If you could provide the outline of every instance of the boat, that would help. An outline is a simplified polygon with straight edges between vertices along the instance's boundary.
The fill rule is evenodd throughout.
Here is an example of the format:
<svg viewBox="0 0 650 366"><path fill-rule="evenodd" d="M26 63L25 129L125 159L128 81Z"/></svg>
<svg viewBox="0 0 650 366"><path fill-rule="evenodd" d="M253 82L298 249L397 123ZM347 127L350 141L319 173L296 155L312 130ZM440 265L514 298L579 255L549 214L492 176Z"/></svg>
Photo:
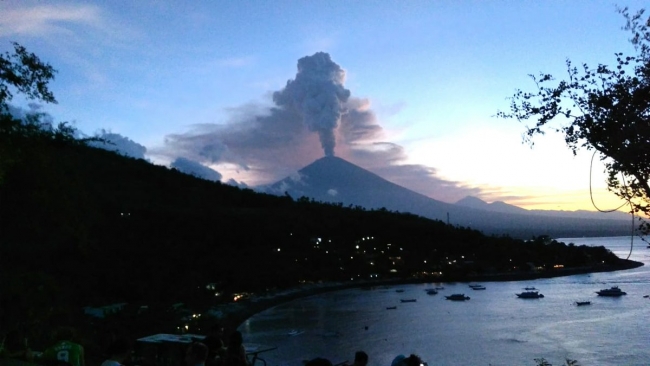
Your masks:
<svg viewBox="0 0 650 366"><path fill-rule="evenodd" d="M650 295L644 295L643 298L650 298Z"/></svg>
<svg viewBox="0 0 650 366"><path fill-rule="evenodd" d="M519 294L517 294L516 293L517 297L525 299L533 299L544 298L544 295L539 293L536 291L526 291Z"/></svg>
<svg viewBox="0 0 650 366"><path fill-rule="evenodd" d="M397 293L401 293L405 291L402 289L397 289L396 291Z"/></svg>
<svg viewBox="0 0 650 366"><path fill-rule="evenodd" d="M575 304L578 306L590 305L591 303L591 301L577 301Z"/></svg>
<svg viewBox="0 0 650 366"><path fill-rule="evenodd" d="M386 307L387 310L393 310L398 308L395 306L389 306L391 307Z"/></svg>
<svg viewBox="0 0 650 366"><path fill-rule="evenodd" d="M433 289L427 289L426 292L428 295L435 295L439 292L437 290Z"/></svg>
<svg viewBox="0 0 650 366"><path fill-rule="evenodd" d="M538 290L534 287L525 287L524 290L529 291L533 291Z"/></svg>
<svg viewBox="0 0 650 366"><path fill-rule="evenodd" d="M435 287L435 290L443 290L446 288L442 287Z"/></svg>
<svg viewBox="0 0 650 366"><path fill-rule="evenodd" d="M470 288L483 287L482 285L478 284L470 284L469 286Z"/></svg>
<svg viewBox="0 0 650 366"><path fill-rule="evenodd" d="M472 289L475 290L486 290L486 287L485 287L481 285L475 285L477 286L472 286Z"/></svg>
<svg viewBox="0 0 650 366"><path fill-rule="evenodd" d="M457 301L461 301L470 300L470 297L466 296L463 294L453 294L449 296L445 296L446 299L448 300Z"/></svg>
<svg viewBox="0 0 650 366"><path fill-rule="evenodd" d="M596 292L599 296L616 297L626 295L626 293L620 290L619 286L614 286L608 289L604 289Z"/></svg>
<svg viewBox="0 0 650 366"><path fill-rule="evenodd" d="M401 299L400 301L403 303L411 302L415 302L418 300L414 299Z"/></svg>

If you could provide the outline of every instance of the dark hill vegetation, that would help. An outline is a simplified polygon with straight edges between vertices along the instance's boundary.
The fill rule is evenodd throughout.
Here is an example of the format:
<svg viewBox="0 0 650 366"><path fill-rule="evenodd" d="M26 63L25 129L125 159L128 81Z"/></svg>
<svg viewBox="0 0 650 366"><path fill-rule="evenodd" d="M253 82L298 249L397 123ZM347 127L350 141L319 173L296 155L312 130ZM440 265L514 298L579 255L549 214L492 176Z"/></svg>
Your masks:
<svg viewBox="0 0 650 366"><path fill-rule="evenodd" d="M618 259L605 249L567 246L539 239L533 244L505 237L488 237L474 230L449 226L442 222L380 209L373 211L262 194L200 179L166 168L87 146L77 141L29 137L13 140L13 147L20 152L18 160L7 169L0 190L0 263L6 276L2 278L2 322L6 324L20 319L45 317L52 312L122 301L143 303L204 302L214 294L205 290L205 284L214 283L217 290L226 293L293 286L306 281L348 281L354 279L424 276L434 273L461 278L469 274L527 271L533 266L550 266L560 261L566 266L583 266L601 262L614 263Z"/></svg>

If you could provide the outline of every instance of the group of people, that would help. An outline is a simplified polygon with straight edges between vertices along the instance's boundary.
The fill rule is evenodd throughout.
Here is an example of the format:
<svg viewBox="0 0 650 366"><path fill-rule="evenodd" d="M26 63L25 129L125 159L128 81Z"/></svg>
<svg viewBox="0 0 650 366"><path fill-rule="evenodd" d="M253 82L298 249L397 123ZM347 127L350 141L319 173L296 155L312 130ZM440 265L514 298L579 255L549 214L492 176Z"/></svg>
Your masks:
<svg viewBox="0 0 650 366"><path fill-rule="evenodd" d="M21 336L19 332L15 331L10 332L5 336L0 345L0 359L9 359L20 362L37 363L49 366L85 366L84 348L79 344L72 341L73 333L71 329L63 328L56 333L56 342L41 353L31 351L27 343L27 339ZM227 346L223 340L224 327L217 324L210 329L209 333L204 339L193 342L184 351L182 366L252 366L247 358L242 335L239 331L235 331L231 334ZM106 351L106 359L100 366L124 366L124 364L139 364L132 359L133 349L131 343L125 339L118 338L112 340ZM391 366L427 366L417 355L412 354L409 356L399 355L392 361ZM368 366L368 355L362 351L358 351L355 355L353 366ZM324 358L316 358L305 362L305 366L333 366L332 362Z"/></svg>
<svg viewBox="0 0 650 366"><path fill-rule="evenodd" d="M427 364L421 360L420 356L413 354L409 356L399 355L392 360L391 366L427 366ZM359 351L355 353L354 364L353 362L352 366L367 366L369 358L367 354L363 351ZM316 358L305 362L305 366L333 366L332 362L327 359L323 358Z"/></svg>
<svg viewBox="0 0 650 366"><path fill-rule="evenodd" d="M6 334L0 347L0 358L31 363L36 362L51 366L61 366L65 365L74 366L85 366L85 361L84 348L79 344L72 341L73 337L73 333L71 329L67 328L62 328L56 334L55 339L55 343L40 353L32 351L28 345L27 338L22 336L18 331L14 330Z"/></svg>
<svg viewBox="0 0 650 366"><path fill-rule="evenodd" d="M11 331L5 335L0 344L0 357L4 366L10 364L20 366L35 363L47 366L85 366L84 347L72 341L74 334L70 328L61 328L56 335L56 342L42 352L34 352L28 347L27 339L17 331ZM244 348L242 334L236 331L231 334L227 346L223 341L223 327L215 324L204 339L196 341L183 350L184 356L181 362L181 366L250 366ZM119 366L141 364L133 356L133 344L126 339L122 338L112 338L105 352L105 360L100 366ZM155 360L152 364L144 362L149 366L156 366Z"/></svg>
<svg viewBox="0 0 650 366"><path fill-rule="evenodd" d="M195 342L190 345L186 353L185 360L186 366L250 366L248 361L243 343L243 338L241 332L235 331L230 335L228 345L223 342L223 334L224 330L222 326L218 324L211 327L209 333L204 339L199 342Z"/></svg>

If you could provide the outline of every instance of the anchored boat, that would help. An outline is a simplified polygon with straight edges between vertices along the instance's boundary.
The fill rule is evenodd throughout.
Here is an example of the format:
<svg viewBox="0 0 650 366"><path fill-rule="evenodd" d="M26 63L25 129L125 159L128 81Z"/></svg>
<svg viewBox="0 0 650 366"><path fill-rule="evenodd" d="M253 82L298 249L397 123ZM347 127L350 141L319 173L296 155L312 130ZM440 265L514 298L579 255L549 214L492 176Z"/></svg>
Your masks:
<svg viewBox="0 0 650 366"><path fill-rule="evenodd" d="M596 292L599 296L614 297L619 297L627 294L626 293L626 292L621 291L619 287L618 286L614 286L608 289L604 289Z"/></svg>
<svg viewBox="0 0 650 366"><path fill-rule="evenodd" d="M447 300L458 301L463 301L470 300L470 297L466 296L463 294L453 294L449 296L445 296L445 297Z"/></svg>

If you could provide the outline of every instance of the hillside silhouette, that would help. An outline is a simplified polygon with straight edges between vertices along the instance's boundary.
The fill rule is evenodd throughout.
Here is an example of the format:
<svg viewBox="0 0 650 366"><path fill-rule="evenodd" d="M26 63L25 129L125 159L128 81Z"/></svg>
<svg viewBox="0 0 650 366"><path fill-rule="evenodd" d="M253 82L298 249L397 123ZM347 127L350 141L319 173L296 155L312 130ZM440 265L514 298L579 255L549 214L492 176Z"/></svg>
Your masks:
<svg viewBox="0 0 650 366"><path fill-rule="evenodd" d="M506 236L487 236L469 227L459 227L407 213L397 213L384 209L368 210L360 206L320 203L311 199L269 195L196 178L178 171L71 141L26 138L12 141L20 157L5 173L0 189L0 263L5 274L0 281L0 321L8 327L18 325L32 329L80 314L82 307L122 302L156 306L162 309L178 302L205 309L219 302L232 301L231 293L292 287L307 282L344 282L374 279L400 279L461 280L476 275L531 273L533 267L544 269L544 276L553 275L553 265L559 261L566 267L603 271L622 262L603 247L568 246L541 236L528 243Z"/></svg>

